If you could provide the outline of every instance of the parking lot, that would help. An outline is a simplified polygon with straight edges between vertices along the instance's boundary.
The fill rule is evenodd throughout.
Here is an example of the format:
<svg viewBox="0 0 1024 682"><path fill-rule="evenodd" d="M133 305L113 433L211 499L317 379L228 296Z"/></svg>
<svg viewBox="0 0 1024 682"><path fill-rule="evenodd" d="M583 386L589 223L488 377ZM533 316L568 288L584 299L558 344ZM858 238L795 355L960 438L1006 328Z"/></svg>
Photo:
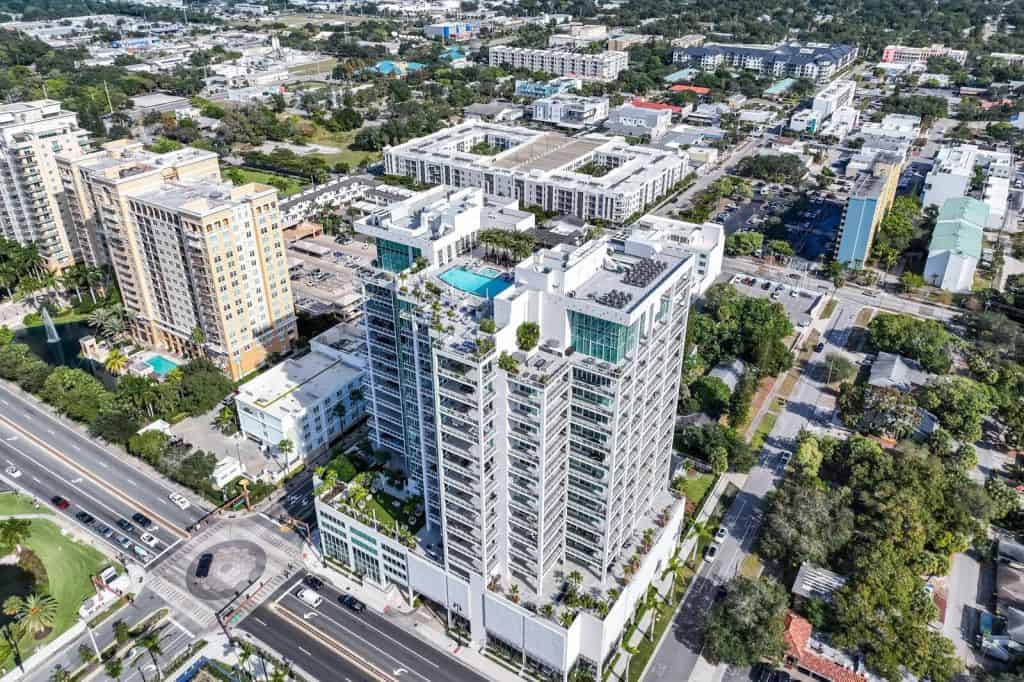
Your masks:
<svg viewBox="0 0 1024 682"><path fill-rule="evenodd" d="M358 268L369 265L375 252L372 246L365 242L353 240L342 243L329 236L322 236L305 240L289 247L288 254L290 276L297 306L310 312L326 312L349 306L354 303L353 296L358 296L358 287L355 281L355 273ZM323 255L312 254L308 250L322 250Z"/></svg>
<svg viewBox="0 0 1024 682"><path fill-rule="evenodd" d="M806 327L811 323L823 300L823 293L812 286L811 281L805 276L793 272L787 281L781 281L761 277L736 274L729 277L729 282L742 294L759 298L767 298L783 305L791 322L798 327Z"/></svg>

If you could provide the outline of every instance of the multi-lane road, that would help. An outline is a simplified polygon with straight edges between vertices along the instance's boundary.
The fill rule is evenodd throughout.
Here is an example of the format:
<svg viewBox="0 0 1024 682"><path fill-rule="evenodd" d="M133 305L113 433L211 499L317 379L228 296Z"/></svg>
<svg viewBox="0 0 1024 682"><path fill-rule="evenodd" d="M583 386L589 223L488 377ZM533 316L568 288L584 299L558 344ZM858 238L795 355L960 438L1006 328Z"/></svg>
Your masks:
<svg viewBox="0 0 1024 682"><path fill-rule="evenodd" d="M280 652L288 652L293 664L320 681L358 682L365 680L414 680L418 682L482 682L486 679L438 648L386 617L368 608L358 613L338 602L347 593L326 584L317 589L322 601L314 607L298 597L299 591L307 588L300 575L242 621L239 628Z"/></svg>

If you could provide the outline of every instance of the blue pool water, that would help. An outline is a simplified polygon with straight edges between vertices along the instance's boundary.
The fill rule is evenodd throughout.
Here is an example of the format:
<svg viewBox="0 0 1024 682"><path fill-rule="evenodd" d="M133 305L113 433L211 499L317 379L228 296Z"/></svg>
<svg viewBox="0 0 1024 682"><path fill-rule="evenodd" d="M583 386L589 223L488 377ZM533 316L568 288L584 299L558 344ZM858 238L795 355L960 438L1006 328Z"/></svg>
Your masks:
<svg viewBox="0 0 1024 682"><path fill-rule="evenodd" d="M439 276L442 280L458 289L481 297L492 298L511 286L511 282L500 276L497 270L488 269L479 273L460 267L453 267ZM491 276L487 276L482 272L497 273Z"/></svg>
<svg viewBox="0 0 1024 682"><path fill-rule="evenodd" d="M167 358L161 355L154 355L145 361L153 370L157 374L162 377L166 375L178 367L178 364Z"/></svg>

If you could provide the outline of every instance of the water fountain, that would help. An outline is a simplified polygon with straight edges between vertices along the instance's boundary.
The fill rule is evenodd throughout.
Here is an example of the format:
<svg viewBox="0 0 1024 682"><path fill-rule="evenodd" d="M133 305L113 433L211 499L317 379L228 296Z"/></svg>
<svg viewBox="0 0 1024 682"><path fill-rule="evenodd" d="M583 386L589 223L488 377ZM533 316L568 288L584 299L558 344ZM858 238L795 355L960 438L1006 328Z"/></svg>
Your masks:
<svg viewBox="0 0 1024 682"><path fill-rule="evenodd" d="M60 342L60 338L53 321L46 307L43 307L41 311L41 317L45 330L47 343L51 344Z"/></svg>

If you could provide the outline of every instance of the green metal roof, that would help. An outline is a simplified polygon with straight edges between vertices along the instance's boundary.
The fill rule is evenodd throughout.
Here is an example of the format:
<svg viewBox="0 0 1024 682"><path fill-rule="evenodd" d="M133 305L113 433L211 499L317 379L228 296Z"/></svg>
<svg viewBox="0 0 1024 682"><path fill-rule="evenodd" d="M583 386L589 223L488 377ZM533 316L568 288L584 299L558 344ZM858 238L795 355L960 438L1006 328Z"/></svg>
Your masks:
<svg viewBox="0 0 1024 682"><path fill-rule="evenodd" d="M982 253L983 231L988 219L989 209L985 203L968 197L949 198L941 207L929 247L929 252L948 251L980 259Z"/></svg>

